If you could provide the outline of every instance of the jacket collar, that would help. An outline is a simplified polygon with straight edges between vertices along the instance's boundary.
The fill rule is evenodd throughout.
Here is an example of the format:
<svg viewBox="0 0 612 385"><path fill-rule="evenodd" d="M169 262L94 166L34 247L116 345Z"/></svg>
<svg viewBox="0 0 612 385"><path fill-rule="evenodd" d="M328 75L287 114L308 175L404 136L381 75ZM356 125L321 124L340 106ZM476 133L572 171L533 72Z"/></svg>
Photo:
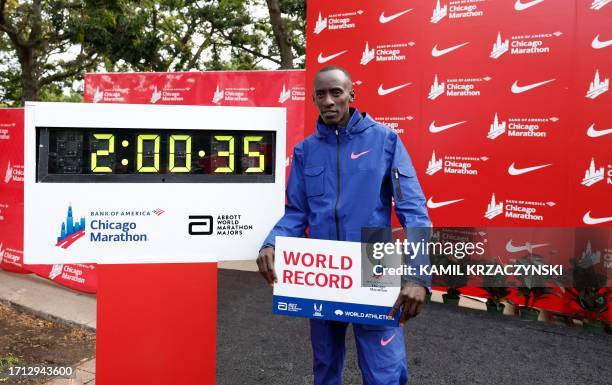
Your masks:
<svg viewBox="0 0 612 385"><path fill-rule="evenodd" d="M342 133L344 131L348 135L349 139L353 136L364 131L369 127L377 123L366 113L361 113L355 108L350 108L349 112L351 115L346 127L340 127L336 125L328 125L324 123L320 117L317 119L316 130L316 138L324 138L338 130Z"/></svg>

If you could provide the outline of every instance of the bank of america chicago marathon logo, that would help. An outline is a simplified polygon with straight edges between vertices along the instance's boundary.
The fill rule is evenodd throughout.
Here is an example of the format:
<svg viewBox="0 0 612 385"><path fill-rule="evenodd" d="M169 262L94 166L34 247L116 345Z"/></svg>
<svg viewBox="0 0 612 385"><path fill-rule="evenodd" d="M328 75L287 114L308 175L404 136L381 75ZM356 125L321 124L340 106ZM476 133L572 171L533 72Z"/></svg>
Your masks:
<svg viewBox="0 0 612 385"><path fill-rule="evenodd" d="M590 163L584 174L584 178L582 179L581 184L588 187L592 186L597 183L606 180L606 184L612 185L612 164L608 164L607 167L602 166L600 167L596 166L596 162L594 158L592 158Z"/></svg>
<svg viewBox="0 0 612 385"><path fill-rule="evenodd" d="M478 175L483 163L490 159L486 156L461 156L455 155L437 156L435 150L433 150L431 159L430 159L425 173L431 176L441 171L445 174L466 175Z"/></svg>
<svg viewBox="0 0 612 385"><path fill-rule="evenodd" d="M430 20L431 23L436 24L446 18L451 19L463 19L467 18L480 17L484 16L484 11L481 9L482 3L487 0L459 0L445 1L437 0Z"/></svg>
<svg viewBox="0 0 612 385"><path fill-rule="evenodd" d="M325 30L333 31L337 30L356 29L356 21L355 19L359 16L364 14L364 10L353 10L355 11L350 11L330 14L325 17L319 11L318 18L315 23L314 34L319 34Z"/></svg>
<svg viewBox="0 0 612 385"><path fill-rule="evenodd" d="M411 41L402 43L393 43L376 45L370 48L369 42L366 41L364 49L360 61L361 65L365 66L372 61L381 62L389 62L406 61L408 53L408 49L415 46L415 42Z"/></svg>
<svg viewBox="0 0 612 385"><path fill-rule="evenodd" d="M558 38L564 34L560 31L555 31L557 32L535 34L515 35L505 39L502 39L501 32L498 32L497 38L492 47L489 57L493 59L498 59L507 52L511 55L519 55L542 54L550 53L551 49L550 44L552 43L551 39Z"/></svg>
<svg viewBox="0 0 612 385"><path fill-rule="evenodd" d="M177 88L165 88L159 91L156 85L154 87L151 94L150 101L151 104L154 104L161 100L163 102L183 102L185 93L191 90L191 87ZM193 79L187 79L188 82Z"/></svg>
<svg viewBox="0 0 612 385"><path fill-rule="evenodd" d="M534 138L546 138L548 135L548 130L552 129L552 126L561 120L557 117L551 117L547 118L543 117L509 117L505 119L501 119L498 113L495 113L493 120L486 135L489 140L494 140L505 134L509 137Z"/></svg>
<svg viewBox="0 0 612 385"><path fill-rule="evenodd" d="M467 78L455 78L441 79L436 73L427 98L431 100L435 100L439 97L443 95L450 97L472 97L481 96L481 88L483 84L492 80L490 76Z"/></svg>
<svg viewBox="0 0 612 385"><path fill-rule="evenodd" d="M0 140L10 140L10 128L14 128L16 125L16 123L0 123Z"/></svg>
<svg viewBox="0 0 612 385"><path fill-rule="evenodd" d="M284 83L279 95L278 102L282 104L289 100L296 101L305 101L305 87L297 86L287 88Z"/></svg>
<svg viewBox="0 0 612 385"><path fill-rule="evenodd" d="M597 11L604 7L606 5L612 2L612 0L593 0L591 5L590 8L591 10L595 10Z"/></svg>
<svg viewBox="0 0 612 385"><path fill-rule="evenodd" d="M4 183L8 183L12 181L17 182L23 182L24 180L24 169L23 165L17 165L11 164L10 160L7 165L7 166L4 177Z"/></svg>
<svg viewBox="0 0 612 385"><path fill-rule="evenodd" d="M213 94L212 101L215 104L219 104L223 101L234 102L248 102L250 99L250 94L252 94L256 87L243 87L221 88L218 84Z"/></svg>
<svg viewBox="0 0 612 385"><path fill-rule="evenodd" d="M585 97L591 99L596 99L596 98L609 90L610 80L609 78L605 78L601 77L598 68L595 72L594 79L590 83L587 91Z"/></svg>
<svg viewBox="0 0 612 385"><path fill-rule="evenodd" d="M505 218L522 220L527 221L544 221L544 211L557 205L556 203L551 201L546 202L519 200L510 199L502 200L498 200L495 195L495 193L493 193L490 201L487 206L484 216L487 219L492 220L496 217L503 214Z"/></svg>
<svg viewBox="0 0 612 385"><path fill-rule="evenodd" d="M395 133L399 134L403 134L407 128L406 126L410 124L414 120L414 116L410 115L406 115L404 116L374 116L373 119L378 122L383 124L392 129Z"/></svg>
<svg viewBox="0 0 612 385"><path fill-rule="evenodd" d="M113 243L145 242L149 242L149 234L145 233L139 233L138 222L154 215L159 216L166 212L162 209L148 210L109 210L91 211L89 215L90 219L87 223L86 217L80 217L77 221L73 214L73 208L69 204L65 221L66 222L62 222L60 234L57 238L56 246L65 249L69 247L86 234L86 227L89 227L89 242L94 243L115 242Z"/></svg>
<svg viewBox="0 0 612 385"><path fill-rule="evenodd" d="M129 89L116 89L104 90L97 86L92 98L93 103L106 102L125 102L126 100L124 94L127 94L129 91Z"/></svg>

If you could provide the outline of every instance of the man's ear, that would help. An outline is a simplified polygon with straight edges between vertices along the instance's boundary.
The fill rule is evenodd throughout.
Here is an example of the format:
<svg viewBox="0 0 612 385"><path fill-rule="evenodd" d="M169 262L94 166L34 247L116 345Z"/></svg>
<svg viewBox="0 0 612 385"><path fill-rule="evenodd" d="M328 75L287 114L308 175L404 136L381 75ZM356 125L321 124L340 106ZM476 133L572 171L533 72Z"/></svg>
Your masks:
<svg viewBox="0 0 612 385"><path fill-rule="evenodd" d="M350 97L349 102L354 102L355 98L355 93L354 89L351 89L350 93Z"/></svg>

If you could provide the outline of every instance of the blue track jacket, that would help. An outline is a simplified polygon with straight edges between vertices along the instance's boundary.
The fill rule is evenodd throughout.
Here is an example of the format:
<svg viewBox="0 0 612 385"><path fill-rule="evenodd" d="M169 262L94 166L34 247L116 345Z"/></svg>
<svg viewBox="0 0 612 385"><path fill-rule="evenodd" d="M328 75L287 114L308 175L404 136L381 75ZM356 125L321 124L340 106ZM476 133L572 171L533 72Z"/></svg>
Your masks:
<svg viewBox="0 0 612 385"><path fill-rule="evenodd" d="M292 164L286 192L285 214L277 223L264 241L263 246L275 246L275 236L302 237L308 226L310 238L319 239L361 242L361 227L391 227L392 196L395 202L395 211L402 227L431 227L424 195L417 180L416 173L406 149L396 133L385 125L376 122L366 113L362 114L351 108L351 117L345 128L328 126L318 119L316 132L306 138L294 148ZM408 264L415 266L429 263L427 256L418 256ZM423 282L426 287L430 282Z"/></svg>

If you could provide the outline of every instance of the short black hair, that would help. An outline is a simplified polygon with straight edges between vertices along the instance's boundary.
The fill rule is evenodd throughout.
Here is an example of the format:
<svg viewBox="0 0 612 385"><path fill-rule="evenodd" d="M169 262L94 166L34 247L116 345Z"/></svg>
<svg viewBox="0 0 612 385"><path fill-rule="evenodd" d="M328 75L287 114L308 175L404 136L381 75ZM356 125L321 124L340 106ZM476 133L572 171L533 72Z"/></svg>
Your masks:
<svg viewBox="0 0 612 385"><path fill-rule="evenodd" d="M338 70L344 73L352 84L352 78L349 72L343 68L338 66L327 66L322 68L316 73L318 74L324 72L332 71L334 70Z"/></svg>

